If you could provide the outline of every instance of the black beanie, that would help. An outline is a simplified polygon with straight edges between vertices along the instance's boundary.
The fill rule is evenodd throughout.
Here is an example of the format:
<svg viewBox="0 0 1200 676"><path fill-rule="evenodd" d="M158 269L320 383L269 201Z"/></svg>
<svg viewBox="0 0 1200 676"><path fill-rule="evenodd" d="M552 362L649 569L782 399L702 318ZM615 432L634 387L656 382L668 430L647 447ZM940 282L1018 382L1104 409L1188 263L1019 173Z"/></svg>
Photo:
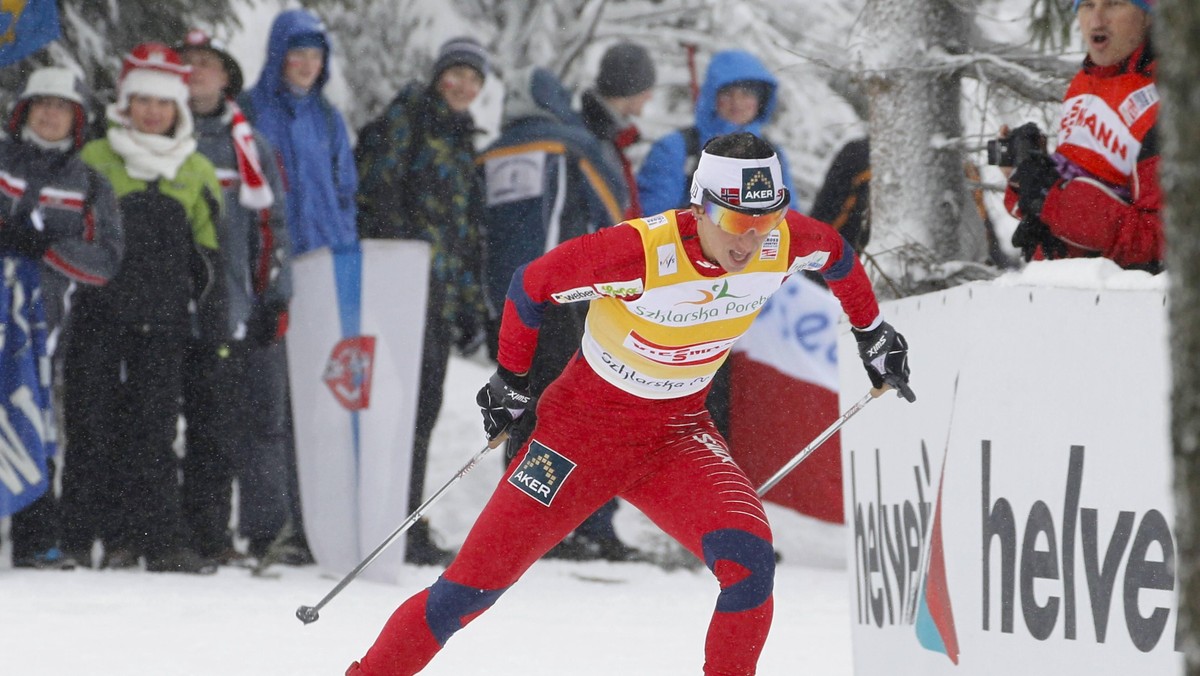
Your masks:
<svg viewBox="0 0 1200 676"><path fill-rule="evenodd" d="M215 39L202 29L191 29L186 34L183 41L177 44L173 48L176 52L182 55L185 50L192 49L201 49L213 52L221 61L228 78L229 82L225 89L225 96L229 98L237 98L243 90L244 82L244 77L240 66L236 59L230 54L227 47L222 41Z"/></svg>
<svg viewBox="0 0 1200 676"><path fill-rule="evenodd" d="M435 84L444 70L456 65L465 65L475 69L484 80L489 74L490 70L488 53L481 43L473 38L464 36L451 39L445 42L440 48L432 72L431 82Z"/></svg>
<svg viewBox="0 0 1200 676"><path fill-rule="evenodd" d="M610 47L602 57L596 81L596 92L602 96L611 97L632 96L643 92L654 86L656 78L655 67L647 50L642 46L629 42L621 42Z"/></svg>

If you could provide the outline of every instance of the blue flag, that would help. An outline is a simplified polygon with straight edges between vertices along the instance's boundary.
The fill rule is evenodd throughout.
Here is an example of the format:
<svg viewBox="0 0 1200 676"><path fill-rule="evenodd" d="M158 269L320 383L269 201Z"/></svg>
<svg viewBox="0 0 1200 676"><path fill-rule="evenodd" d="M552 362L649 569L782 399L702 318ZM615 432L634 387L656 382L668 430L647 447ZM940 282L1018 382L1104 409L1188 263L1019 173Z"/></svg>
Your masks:
<svg viewBox="0 0 1200 676"><path fill-rule="evenodd" d="M50 368L46 343L47 333L40 287L39 263L19 256L0 254L0 428L0 518L19 511L45 493L50 483L49 458L56 452L54 425L50 403Z"/></svg>
<svg viewBox="0 0 1200 676"><path fill-rule="evenodd" d="M0 66L7 66L24 58L51 41L60 37L60 27L55 0L3 0L0 4Z"/></svg>

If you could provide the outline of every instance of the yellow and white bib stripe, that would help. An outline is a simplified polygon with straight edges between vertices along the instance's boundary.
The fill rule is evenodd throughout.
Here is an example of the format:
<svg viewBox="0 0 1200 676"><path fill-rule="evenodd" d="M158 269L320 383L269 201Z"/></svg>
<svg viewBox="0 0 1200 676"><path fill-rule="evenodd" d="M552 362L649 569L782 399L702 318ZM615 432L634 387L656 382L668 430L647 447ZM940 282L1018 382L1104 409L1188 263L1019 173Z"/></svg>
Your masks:
<svg viewBox="0 0 1200 676"><path fill-rule="evenodd" d="M641 286L641 295L629 301L615 296L591 300L582 343L582 354L594 371L622 391L648 399L668 399L690 395L708 386L735 341L748 330L754 318L786 276L789 231L778 227L766 240L758 256L741 272L704 278L686 257L673 211L629 222L641 235L647 265L644 279L628 282L629 287Z"/></svg>

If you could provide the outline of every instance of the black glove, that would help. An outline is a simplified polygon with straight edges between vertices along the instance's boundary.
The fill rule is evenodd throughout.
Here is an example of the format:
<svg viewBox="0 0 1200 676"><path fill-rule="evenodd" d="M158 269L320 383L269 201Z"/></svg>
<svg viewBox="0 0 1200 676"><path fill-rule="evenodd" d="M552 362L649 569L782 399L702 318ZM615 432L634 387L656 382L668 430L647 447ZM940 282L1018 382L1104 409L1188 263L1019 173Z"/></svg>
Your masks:
<svg viewBox="0 0 1200 676"><path fill-rule="evenodd" d="M873 387L877 389L887 385L898 391L898 395L911 402L915 402L915 395L908 383L910 370L907 361L907 341L885 321L870 331L853 330L861 357Z"/></svg>
<svg viewBox="0 0 1200 676"><path fill-rule="evenodd" d="M258 304L253 309L247 323L246 340L259 347L267 347L277 342L286 330L288 305L280 300Z"/></svg>
<svg viewBox="0 0 1200 676"><path fill-rule="evenodd" d="M483 323L475 313L468 311L459 313L456 323L456 337L454 345L460 355L465 358L474 355L486 342L486 336Z"/></svg>
<svg viewBox="0 0 1200 676"><path fill-rule="evenodd" d="M1054 184L1061 179L1054 161L1050 157L1042 153L1033 153L1019 163L1009 180L1018 194L1018 204L1023 216L1040 216L1045 197Z"/></svg>
<svg viewBox="0 0 1200 676"><path fill-rule="evenodd" d="M502 434L525 412L534 408L535 400L530 391L528 376L515 374L503 367L498 367L485 386L478 392L476 400L481 409L485 432L490 443Z"/></svg>
<svg viewBox="0 0 1200 676"><path fill-rule="evenodd" d="M36 261L41 259L55 240L48 233L35 227L28 211L4 220L0 225L0 251L14 253L23 257Z"/></svg>
<svg viewBox="0 0 1200 676"><path fill-rule="evenodd" d="M1067 247L1065 243L1054 235L1046 224L1038 216L1024 215L1012 235L1012 242L1013 246L1021 249L1023 257L1026 262L1030 261L1039 246L1042 248L1044 257L1051 260L1065 258L1067 254Z"/></svg>

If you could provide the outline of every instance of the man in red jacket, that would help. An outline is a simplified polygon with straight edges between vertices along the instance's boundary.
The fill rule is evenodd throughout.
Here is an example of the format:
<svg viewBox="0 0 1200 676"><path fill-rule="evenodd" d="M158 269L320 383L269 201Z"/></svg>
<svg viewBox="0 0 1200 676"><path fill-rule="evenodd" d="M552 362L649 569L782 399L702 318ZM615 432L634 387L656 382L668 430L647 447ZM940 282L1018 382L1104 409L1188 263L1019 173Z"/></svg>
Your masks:
<svg viewBox="0 0 1200 676"><path fill-rule="evenodd" d="M589 308L579 353L539 398L536 426L476 522L455 560L433 585L410 598L396 610L367 654L349 668L348 676L408 676L422 670L453 634L490 607L533 563L599 507L617 495L629 501L707 565L721 586L705 643L705 676L752 676L772 620L775 560L768 517L750 482L731 457L704 404L714 374L771 295L789 275L808 269L822 274L849 317L873 386L891 385L912 402L905 339L882 318L868 278L849 244L828 226L791 210L779 159L769 143L747 132L713 138L706 146L693 179L689 207L630 221L567 241L515 271L506 299L500 333L497 371L477 395L488 439L495 439L533 405L528 376L546 307L587 300Z"/></svg>
<svg viewBox="0 0 1200 676"><path fill-rule="evenodd" d="M1155 84L1155 57L1150 41L1152 0L1074 0L1087 53L1081 70L1072 81L1065 96L1058 131L1058 146L1053 155L1036 152L1020 162L1010 177L1005 206L1022 220L1013 237L1013 244L1022 248L1027 259L1104 256L1127 268L1161 271L1164 258L1164 233L1160 214L1161 194L1157 173L1159 154L1156 126L1160 102Z"/></svg>

